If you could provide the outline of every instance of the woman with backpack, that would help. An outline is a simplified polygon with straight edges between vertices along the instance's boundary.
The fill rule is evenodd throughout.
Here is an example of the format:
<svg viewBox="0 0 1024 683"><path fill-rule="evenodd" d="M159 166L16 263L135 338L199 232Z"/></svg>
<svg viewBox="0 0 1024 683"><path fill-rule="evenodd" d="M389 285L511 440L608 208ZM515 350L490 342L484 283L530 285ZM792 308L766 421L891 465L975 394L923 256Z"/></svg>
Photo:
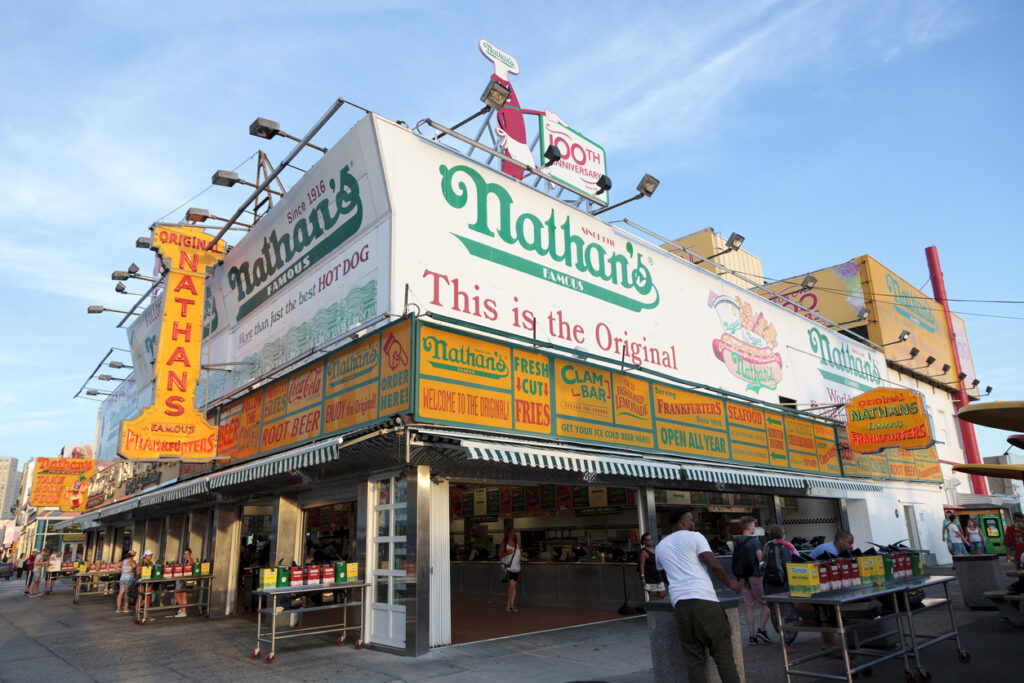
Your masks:
<svg viewBox="0 0 1024 683"><path fill-rule="evenodd" d="M764 567L762 572L765 595L789 592L786 566L797 553L796 549L786 538L786 533L782 527L776 524L770 526L767 531L768 541L763 552L764 558ZM791 603L778 603L783 623L791 623L799 620L794 607ZM784 640L788 653L793 651L792 644L798 635L795 631L785 634ZM771 616L774 629L778 633L780 628L775 611L771 609Z"/></svg>
<svg viewBox="0 0 1024 683"><path fill-rule="evenodd" d="M760 542L754 535L756 520L750 516L745 516L739 520L742 534L735 539L732 563L733 574L742 586L742 595L745 607L745 615L750 645L773 642L765 630L771 612L763 599L764 591L760 566L763 557ZM758 625L755 631L755 618Z"/></svg>

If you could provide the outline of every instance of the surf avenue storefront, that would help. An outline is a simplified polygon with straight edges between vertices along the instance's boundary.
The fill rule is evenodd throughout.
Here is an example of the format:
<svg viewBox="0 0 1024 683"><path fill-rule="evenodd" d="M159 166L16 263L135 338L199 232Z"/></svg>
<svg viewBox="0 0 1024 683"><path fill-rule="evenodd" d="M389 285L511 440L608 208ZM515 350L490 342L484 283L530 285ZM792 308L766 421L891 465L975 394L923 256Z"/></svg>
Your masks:
<svg viewBox="0 0 1024 683"><path fill-rule="evenodd" d="M215 601L220 615L245 609L245 571L261 563L317 561L318 557L353 555L371 588L366 615L371 643L415 655L458 639L458 607L502 599L493 560L497 538L509 522L516 525L531 555L521 597L523 606L607 612L622 603L636 575L625 565L642 531L658 532L659 506L678 502L682 493L707 493L707 522L727 529L739 507L763 510L764 520L784 518L785 498L885 497L888 478L844 475L833 423L777 407L779 403L809 404L827 395L822 363L848 380L875 381L866 368L877 354L552 198L373 114L356 125L228 255L215 271L206 353L210 364L243 363L206 378L203 394L219 424L217 469L90 513L110 531L133 524L148 544L176 534L170 552L206 529L204 552L216 562ZM256 281L269 268L261 244L279 244L286 232L304 246L290 254L303 265L284 269L290 281ZM156 332L141 323L131 336L136 368L149 367L145 341ZM805 347L819 336L856 353L827 357ZM313 207L301 201L321 181L336 194ZM174 519L186 513L199 516L187 535Z"/></svg>

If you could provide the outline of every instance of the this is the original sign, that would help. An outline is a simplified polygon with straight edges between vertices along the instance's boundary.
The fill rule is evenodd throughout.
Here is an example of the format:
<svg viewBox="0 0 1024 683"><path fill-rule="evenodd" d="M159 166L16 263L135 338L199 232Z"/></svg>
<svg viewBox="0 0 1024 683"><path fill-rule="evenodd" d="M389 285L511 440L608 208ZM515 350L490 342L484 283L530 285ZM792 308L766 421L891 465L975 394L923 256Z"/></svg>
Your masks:
<svg viewBox="0 0 1024 683"><path fill-rule="evenodd" d="M927 448L935 442L921 395L911 390L888 388L879 388L853 398L846 406L847 426L851 449L861 453L874 453L893 446L909 450Z"/></svg>
<svg viewBox="0 0 1024 683"><path fill-rule="evenodd" d="M158 224L153 226L153 248L164 259L168 272L163 305L163 315L155 361L155 395L153 404L144 409L138 417L123 421L119 453L128 459L145 460L167 457L196 460L209 460L217 455L217 430L195 407L195 387L199 377L206 270L224 256L224 245L196 227Z"/></svg>

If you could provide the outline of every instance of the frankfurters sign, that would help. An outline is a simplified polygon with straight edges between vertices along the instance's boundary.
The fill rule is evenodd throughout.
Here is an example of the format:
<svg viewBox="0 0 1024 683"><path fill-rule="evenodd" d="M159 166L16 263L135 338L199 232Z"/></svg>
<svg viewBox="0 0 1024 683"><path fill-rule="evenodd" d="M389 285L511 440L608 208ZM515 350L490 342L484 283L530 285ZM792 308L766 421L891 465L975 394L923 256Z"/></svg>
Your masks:
<svg viewBox="0 0 1024 683"><path fill-rule="evenodd" d="M217 427L209 422L195 407L195 391L200 372L202 328L207 269L223 258L225 245L193 226L157 224L153 226L152 249L160 255L168 269L154 372L156 384L154 402L133 419L123 421L119 453L129 460L146 460L169 458L188 460L209 460L217 456Z"/></svg>
<svg viewBox="0 0 1024 683"><path fill-rule="evenodd" d="M904 389L878 388L853 398L846 406L847 426L851 449L860 453L875 453L887 448L899 447L908 450L927 448L935 443L922 396L917 392Z"/></svg>

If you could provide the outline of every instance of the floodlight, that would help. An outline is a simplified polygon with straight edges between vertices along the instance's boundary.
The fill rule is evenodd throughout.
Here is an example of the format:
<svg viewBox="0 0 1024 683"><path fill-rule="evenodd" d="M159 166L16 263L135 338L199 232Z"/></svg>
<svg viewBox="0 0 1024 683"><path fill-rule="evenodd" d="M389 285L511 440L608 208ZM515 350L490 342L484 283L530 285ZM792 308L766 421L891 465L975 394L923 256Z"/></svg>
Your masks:
<svg viewBox="0 0 1024 683"><path fill-rule="evenodd" d="M544 156L547 160L543 167L547 167L561 160L562 155L559 149L556 145L549 145L545 151Z"/></svg>
<svg viewBox="0 0 1024 683"><path fill-rule="evenodd" d="M505 104L510 96L511 92L510 88L495 80L491 79L488 83L483 92L480 99L485 105L496 111L500 110Z"/></svg>
<svg viewBox="0 0 1024 683"><path fill-rule="evenodd" d="M186 211L185 220L190 222L197 223L204 222L211 217L210 211L200 208L191 207Z"/></svg>
<svg viewBox="0 0 1024 683"><path fill-rule="evenodd" d="M660 181L652 175L645 173L637 186L637 191L645 197L649 197L653 195L660 183Z"/></svg>
<svg viewBox="0 0 1024 683"><path fill-rule="evenodd" d="M612 182L610 178L606 175L601 175L597 181L597 185L599 188L598 192L595 194L599 195L608 191L612 188Z"/></svg>

